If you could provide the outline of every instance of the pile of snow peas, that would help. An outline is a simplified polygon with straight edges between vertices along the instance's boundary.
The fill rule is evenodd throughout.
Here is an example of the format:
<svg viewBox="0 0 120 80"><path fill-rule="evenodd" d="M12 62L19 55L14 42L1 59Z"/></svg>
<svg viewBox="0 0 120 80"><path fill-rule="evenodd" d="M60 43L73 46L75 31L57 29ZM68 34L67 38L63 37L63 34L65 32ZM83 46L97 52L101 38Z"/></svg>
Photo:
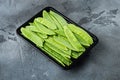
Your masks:
<svg viewBox="0 0 120 80"><path fill-rule="evenodd" d="M29 23L29 25L21 28L22 35L31 41L38 47L46 53L44 54L48 54L50 56L63 66L69 66L73 63L72 59L76 59L84 53L89 46L93 44L93 40L92 38L86 31L79 27L74 24L69 23L60 15L51 10L48 12L45 10L43 10L42 15L42 17L39 17L35 18L33 22Z"/></svg>

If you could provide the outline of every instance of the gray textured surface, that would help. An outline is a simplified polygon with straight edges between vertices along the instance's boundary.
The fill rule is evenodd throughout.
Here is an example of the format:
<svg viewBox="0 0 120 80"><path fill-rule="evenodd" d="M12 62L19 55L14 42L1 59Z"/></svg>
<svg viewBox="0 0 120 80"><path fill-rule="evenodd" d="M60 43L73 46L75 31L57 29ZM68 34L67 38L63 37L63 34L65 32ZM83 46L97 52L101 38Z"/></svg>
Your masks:
<svg viewBox="0 0 120 80"><path fill-rule="evenodd" d="M119 80L120 78L120 1L118 0L0 0L0 80ZM62 69L58 66L54 64L51 60L42 55L41 52L32 46L16 34L16 28L17 28L40 10L46 6L50 6L54 7L61 12L66 16L70 18L74 21L83 26L88 30L95 34L99 39L99 43L96 47L91 50L91 54L89 55L87 60L83 65L73 69L66 71Z"/></svg>

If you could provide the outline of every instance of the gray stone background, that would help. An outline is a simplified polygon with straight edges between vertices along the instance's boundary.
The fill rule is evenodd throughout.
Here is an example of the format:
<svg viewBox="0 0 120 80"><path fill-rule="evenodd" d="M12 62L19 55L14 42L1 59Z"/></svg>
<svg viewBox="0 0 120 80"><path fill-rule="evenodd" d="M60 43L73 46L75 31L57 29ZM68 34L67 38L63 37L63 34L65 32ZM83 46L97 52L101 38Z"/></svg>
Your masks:
<svg viewBox="0 0 120 80"><path fill-rule="evenodd" d="M119 80L120 78L120 0L0 0L0 80ZM40 51L32 46L32 45L28 43L16 34L16 29L22 24L29 19L43 8L47 6L50 6L55 8L66 16L93 33L99 38L99 42L97 46L92 49L89 56L87 57L87 61L81 66L66 71L57 65L53 63L53 61L48 58L45 57L47 56L42 55Z"/></svg>

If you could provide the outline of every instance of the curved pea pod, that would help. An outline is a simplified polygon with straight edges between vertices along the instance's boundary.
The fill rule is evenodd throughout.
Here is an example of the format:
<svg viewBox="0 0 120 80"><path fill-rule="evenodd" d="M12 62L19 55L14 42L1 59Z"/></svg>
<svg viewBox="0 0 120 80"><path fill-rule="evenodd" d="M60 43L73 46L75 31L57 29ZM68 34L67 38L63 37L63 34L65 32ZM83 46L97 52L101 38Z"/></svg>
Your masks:
<svg viewBox="0 0 120 80"><path fill-rule="evenodd" d="M45 41L51 45L53 48L54 46L55 51L59 51L57 52L64 56L68 58L70 58L71 52L72 51L70 51L64 46L56 42L51 38L50 40L50 38L45 40Z"/></svg>
<svg viewBox="0 0 120 80"><path fill-rule="evenodd" d="M77 38L80 43L81 44L86 47L89 47L91 45L85 41L82 37L75 33L74 34L76 38Z"/></svg>
<svg viewBox="0 0 120 80"><path fill-rule="evenodd" d="M64 31L62 30L52 30L58 35L60 35L65 37Z"/></svg>
<svg viewBox="0 0 120 80"><path fill-rule="evenodd" d="M48 45L47 47L45 43L44 48L42 47L39 48L42 49L45 53L46 51L46 55L47 54L53 58L59 63L63 66L65 67L66 65L65 64L69 63L65 61L67 60L64 60L62 56L57 53L49 48Z"/></svg>
<svg viewBox="0 0 120 80"><path fill-rule="evenodd" d="M52 45L53 45L60 50L69 58L70 58L71 54L71 50L69 49L65 46L61 44L60 44L54 40L54 39L49 37L49 38L45 40L47 42Z"/></svg>
<svg viewBox="0 0 120 80"><path fill-rule="evenodd" d="M49 51L51 53L53 53L57 58L58 59L62 61L65 65L69 66L72 62L70 59L62 55L61 54L56 48L49 44L50 43L45 42L45 44L44 48L46 48L48 52Z"/></svg>
<svg viewBox="0 0 120 80"><path fill-rule="evenodd" d="M22 35L37 45L41 47L43 47L43 44L44 40L32 32L28 29L24 28L21 28Z"/></svg>
<svg viewBox="0 0 120 80"><path fill-rule="evenodd" d="M54 22L55 25L56 23L56 25L59 30L63 30L62 26L53 15L49 14L51 18Z"/></svg>
<svg viewBox="0 0 120 80"><path fill-rule="evenodd" d="M59 43L67 47L72 50L76 50L74 48L67 39L68 38L66 38L62 36L54 36L54 40Z"/></svg>
<svg viewBox="0 0 120 80"><path fill-rule="evenodd" d="M48 38L48 36L46 34L36 33L37 35L44 39Z"/></svg>
<svg viewBox="0 0 120 80"><path fill-rule="evenodd" d="M43 18L44 18L55 24L49 13L47 11L43 10L43 14L42 12Z"/></svg>
<svg viewBox="0 0 120 80"><path fill-rule="evenodd" d="M41 23L43 25L50 29L54 29L52 30L57 29L56 25L51 22L48 20L44 18L38 17L40 18L36 18L35 21L37 21Z"/></svg>
<svg viewBox="0 0 120 80"><path fill-rule="evenodd" d="M36 21L34 21L36 28L38 29L40 33L50 35L55 35L55 33L51 30L47 28L43 25L40 23Z"/></svg>
<svg viewBox="0 0 120 80"><path fill-rule="evenodd" d="M67 24L70 26L68 26L72 32L76 33L77 34L83 38L87 43L92 44L93 42L93 40L91 36L84 30L72 24Z"/></svg>
<svg viewBox="0 0 120 80"><path fill-rule="evenodd" d="M72 57L72 58L76 59L82 55L84 53L82 52L77 52L73 51L71 55Z"/></svg>
<svg viewBox="0 0 120 80"><path fill-rule="evenodd" d="M29 23L30 26L35 26L35 24L33 23Z"/></svg>
<svg viewBox="0 0 120 80"><path fill-rule="evenodd" d="M47 42L44 43L47 44L48 47L63 57L67 60L70 60L71 56L68 55L61 50L59 49L55 46L54 45Z"/></svg>
<svg viewBox="0 0 120 80"><path fill-rule="evenodd" d="M63 50L67 50L69 49L65 46L61 44L60 44L53 39L54 38L49 37L49 38L45 40L49 43L50 43Z"/></svg>
<svg viewBox="0 0 120 80"><path fill-rule="evenodd" d="M67 38L70 43L74 48L76 51L85 51L85 48L81 45L72 32L68 27L69 26L64 26L64 31Z"/></svg>
<svg viewBox="0 0 120 80"><path fill-rule="evenodd" d="M50 14L54 16L61 25L62 26L64 26L68 24L67 22L63 17L56 13L52 11L50 11Z"/></svg>
<svg viewBox="0 0 120 80"><path fill-rule="evenodd" d="M41 33L40 30L39 30L34 26L26 26L26 29L28 29L33 32L36 32Z"/></svg>

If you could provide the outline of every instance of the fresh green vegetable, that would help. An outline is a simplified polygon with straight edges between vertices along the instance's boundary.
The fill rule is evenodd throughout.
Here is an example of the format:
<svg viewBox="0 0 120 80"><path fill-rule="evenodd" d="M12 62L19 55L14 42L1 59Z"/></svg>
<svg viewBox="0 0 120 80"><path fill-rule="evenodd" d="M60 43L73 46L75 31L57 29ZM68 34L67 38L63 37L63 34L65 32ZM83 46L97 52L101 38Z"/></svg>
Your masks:
<svg viewBox="0 0 120 80"><path fill-rule="evenodd" d="M70 43L66 37L60 36L54 36L54 40L59 43L67 47L72 50L76 50L74 48Z"/></svg>
<svg viewBox="0 0 120 80"><path fill-rule="evenodd" d="M36 18L35 21L37 21L44 25L50 29L57 29L56 25L51 22L48 20L44 18L38 17L40 18Z"/></svg>
<svg viewBox="0 0 120 80"><path fill-rule="evenodd" d="M40 32L43 34L51 35L55 35L55 33L51 30L47 28L43 25L36 21L34 22L36 27L39 31Z"/></svg>
<svg viewBox="0 0 120 80"><path fill-rule="evenodd" d="M48 12L44 10L43 9L42 17L35 18L33 22L30 22L29 25L28 25L23 28L22 26L21 31L22 35L31 41L47 54L53 58L64 67L69 66L73 63L73 60L71 59L77 59L85 52L86 48L92 45L93 44L93 40L91 36L84 30L81 28L80 28L73 24L68 24L66 20L60 15L52 11Z"/></svg>
<svg viewBox="0 0 120 80"><path fill-rule="evenodd" d="M36 34L42 38L46 38L45 39L49 37L45 34L37 33Z"/></svg>
<svg viewBox="0 0 120 80"><path fill-rule="evenodd" d="M66 55L66 53L55 46L54 45L47 42L46 43L48 44L49 48L50 48L55 51L59 54L65 58L70 59L71 58L69 54L68 56L68 52Z"/></svg>
<svg viewBox="0 0 120 80"><path fill-rule="evenodd" d="M86 47L89 47L91 45L89 44L79 35L75 33L74 34L75 36L81 44L82 45Z"/></svg>
<svg viewBox="0 0 120 80"><path fill-rule="evenodd" d="M77 51L85 51L85 49L79 42L71 31L68 27L70 25L66 26L65 25L64 30L65 34L67 38L70 43L75 49Z"/></svg>
<svg viewBox="0 0 120 80"><path fill-rule="evenodd" d="M87 43L92 44L93 43L93 39L91 37L87 32L80 28L72 24L67 24L70 26L68 26L72 32L76 33L77 34L83 38Z"/></svg>
<svg viewBox="0 0 120 80"><path fill-rule="evenodd" d="M54 22L59 30L63 30L62 26L61 25L57 20L52 14L49 14L51 18Z"/></svg>
<svg viewBox="0 0 120 80"><path fill-rule="evenodd" d="M52 50L48 47L45 44L44 48L43 47L38 47L41 48L42 50L45 51L48 55L55 59L58 62L63 66L65 67L65 64L67 64L68 63L68 64L71 64L67 62L67 63L65 63L66 62L66 60L64 60L64 57L61 56L61 55L59 55L59 54ZM65 61L65 62L64 61Z"/></svg>
<svg viewBox="0 0 120 80"><path fill-rule="evenodd" d="M60 44L53 40L55 39L52 38L50 38L46 40L47 44L48 42L50 46L51 44L51 48L56 49L54 50L62 55L68 57L66 58L70 58L71 52L64 46Z"/></svg>
<svg viewBox="0 0 120 80"><path fill-rule="evenodd" d="M68 24L66 20L62 17L56 13L52 11L50 11L50 15L51 13L57 20L61 25L62 26L64 26Z"/></svg>
<svg viewBox="0 0 120 80"><path fill-rule="evenodd" d="M76 59L84 53L82 52L77 52L73 51L71 57L72 55L72 58Z"/></svg>
<svg viewBox="0 0 120 80"><path fill-rule="evenodd" d="M43 18L47 19L48 20L54 24L55 24L54 20L53 20L48 12L44 10L43 13Z"/></svg>
<svg viewBox="0 0 120 80"><path fill-rule="evenodd" d="M29 30L24 28L21 28L21 31L24 36L33 42L37 45L41 47L43 47L43 44L44 40Z"/></svg>
<svg viewBox="0 0 120 80"><path fill-rule="evenodd" d="M69 49L65 46L61 44L60 44L53 39L54 38L48 37L50 38L46 39L47 42L51 44L52 44L58 48L60 48L62 50L67 50Z"/></svg>
<svg viewBox="0 0 120 80"><path fill-rule="evenodd" d="M57 49L54 49L54 47L49 44L49 43L45 43L45 47L44 47L46 50L49 51L50 53L53 53L56 57L63 62L65 65L69 66L73 62L71 60L65 57L65 56L61 55L61 53L59 53L59 51L57 51ZM60 51L61 52L61 51Z"/></svg>

